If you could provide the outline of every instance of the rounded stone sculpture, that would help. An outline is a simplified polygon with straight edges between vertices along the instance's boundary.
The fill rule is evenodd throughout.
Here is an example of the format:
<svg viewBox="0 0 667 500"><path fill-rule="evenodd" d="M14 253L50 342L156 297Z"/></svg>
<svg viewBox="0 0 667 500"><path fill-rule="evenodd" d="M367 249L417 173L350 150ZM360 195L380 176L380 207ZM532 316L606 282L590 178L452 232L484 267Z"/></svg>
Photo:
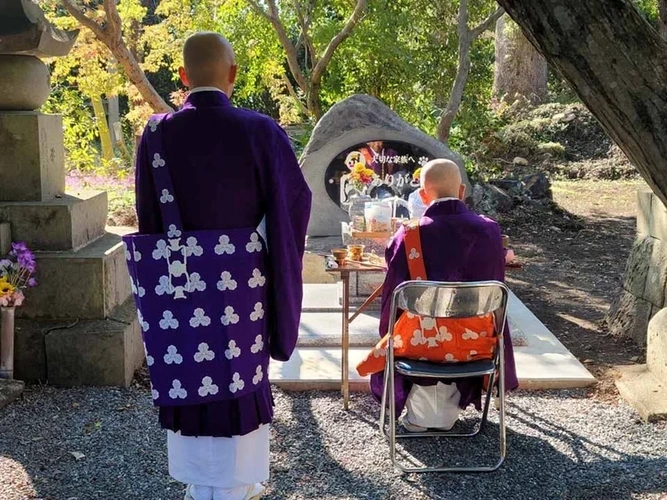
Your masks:
<svg viewBox="0 0 667 500"><path fill-rule="evenodd" d="M23 110L30 111L35 110L42 106L48 98L50 93L50 76L48 68L41 60L34 56L16 55L0 55L0 103L0 110Z"/></svg>

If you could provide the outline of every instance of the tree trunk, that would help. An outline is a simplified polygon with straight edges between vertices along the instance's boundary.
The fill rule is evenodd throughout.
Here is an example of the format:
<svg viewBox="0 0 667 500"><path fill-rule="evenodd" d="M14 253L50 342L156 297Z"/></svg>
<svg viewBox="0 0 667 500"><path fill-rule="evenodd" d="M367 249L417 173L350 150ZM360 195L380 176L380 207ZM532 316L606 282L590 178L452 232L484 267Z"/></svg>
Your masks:
<svg viewBox="0 0 667 500"><path fill-rule="evenodd" d="M628 0L506 0L497 0L523 29L524 33L546 58L552 67L561 73L607 132L639 170L658 197L667 205L667 70L667 44Z"/></svg>
<svg viewBox="0 0 667 500"><path fill-rule="evenodd" d="M523 97L535 105L544 102L548 95L547 83L548 79L548 68L546 60L533 46L522 33L520 28L506 15L498 20L496 24L495 53L495 67L493 89L493 95L500 100L512 103L518 98Z"/></svg>
<svg viewBox="0 0 667 500"><path fill-rule="evenodd" d="M659 32L661 36L664 40L667 40L667 0L658 0L659 20Z"/></svg>
<svg viewBox="0 0 667 500"><path fill-rule="evenodd" d="M459 33L458 56L457 72L447 105L441 116L440 120L437 127L437 138L442 142L447 144L449 137L452 124L457 114L461 104L464 91L468 78L471 66L470 53L472 40L469 32L466 27L465 33Z"/></svg>
<svg viewBox="0 0 667 500"><path fill-rule="evenodd" d="M113 159L114 154L109 127L103 103L101 96L93 96L91 99L100 139L103 159L109 161Z"/></svg>

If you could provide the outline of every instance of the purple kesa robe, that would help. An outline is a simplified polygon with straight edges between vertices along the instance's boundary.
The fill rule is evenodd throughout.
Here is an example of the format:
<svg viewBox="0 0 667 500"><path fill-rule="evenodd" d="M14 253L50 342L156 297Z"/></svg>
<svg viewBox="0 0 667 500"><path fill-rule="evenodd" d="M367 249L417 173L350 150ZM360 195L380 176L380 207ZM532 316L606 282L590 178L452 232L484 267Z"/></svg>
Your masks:
<svg viewBox="0 0 667 500"><path fill-rule="evenodd" d="M166 163L172 182L184 230L189 231L256 227L265 215L268 258L265 268L266 286L265 320L271 357L282 362L289 358L296 344L301 307L302 289L301 272L306 230L310 211L311 196L287 136L281 128L270 118L248 110L232 107L226 95L216 91L191 93L181 111L167 116L160 128ZM177 406L160 406L160 420L162 427L189 436L227 437L246 434L271 421L273 414L272 399L267 376L253 390L239 397L206 403ZM138 149L136 177L137 212L140 234L166 233L160 212L160 203L154 189L151 167L154 160L147 145L150 125L145 131ZM243 364L243 351L241 357L234 362ZM238 280L239 287L247 284Z"/></svg>
<svg viewBox="0 0 667 500"><path fill-rule="evenodd" d="M496 222L471 212L462 201L455 200L438 201L428 208L420 221L420 234L427 275L427 279L437 281L463 282L493 280L504 281L504 256L500 228ZM388 330L391 296L394 289L401 283L410 279L404 244L405 230L401 229L392 240L386 251L388 270L383 289L380 328L380 336L384 336ZM465 408L471 403L480 408L482 385L482 377L455 381L461 394L460 407ZM430 385L437 383L437 379L412 379L397 374L395 384L397 417L402 412L413 384ZM513 351L509 330L506 324L504 340L506 375L506 390L512 390L518 387ZM379 402L381 396L384 372L371 375L371 387L373 394Z"/></svg>

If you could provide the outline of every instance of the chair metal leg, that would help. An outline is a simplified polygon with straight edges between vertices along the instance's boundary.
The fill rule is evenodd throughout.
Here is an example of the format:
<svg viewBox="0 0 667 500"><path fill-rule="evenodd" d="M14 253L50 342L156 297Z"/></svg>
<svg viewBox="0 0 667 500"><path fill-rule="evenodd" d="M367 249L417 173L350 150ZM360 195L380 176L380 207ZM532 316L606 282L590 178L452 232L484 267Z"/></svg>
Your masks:
<svg viewBox="0 0 667 500"><path fill-rule="evenodd" d="M381 407L379 424L380 430L382 434L385 438L388 438L386 430L386 407L387 403L388 381L388 375L389 371L388 366L386 366L383 381L383 385L381 403Z"/></svg>
<svg viewBox="0 0 667 500"><path fill-rule="evenodd" d="M396 412L395 389L395 381L394 370L393 353L388 353L389 364L388 369L388 381L389 413L389 435L390 459L395 466L399 466L396 459Z"/></svg>
<svg viewBox="0 0 667 500"><path fill-rule="evenodd" d="M453 433L446 431L435 431L419 433L396 434L395 411L395 396L393 390L393 382L391 382L390 407L390 421L391 425L389 442L390 448L390 457L392 462L397 469L405 473L436 472L468 473L491 472L498 470L504 462L506 455L506 427L505 416L506 402L505 398L504 359L500 358L498 365L498 378L500 407L499 416L499 434L500 456L498 461L493 466L471 467L406 467L397 461L395 448L397 439L403 438L436 437L440 436L449 437L473 437L480 433L488 419L488 413L495 380L495 373L489 377L489 382L481 421L477 430L471 433Z"/></svg>

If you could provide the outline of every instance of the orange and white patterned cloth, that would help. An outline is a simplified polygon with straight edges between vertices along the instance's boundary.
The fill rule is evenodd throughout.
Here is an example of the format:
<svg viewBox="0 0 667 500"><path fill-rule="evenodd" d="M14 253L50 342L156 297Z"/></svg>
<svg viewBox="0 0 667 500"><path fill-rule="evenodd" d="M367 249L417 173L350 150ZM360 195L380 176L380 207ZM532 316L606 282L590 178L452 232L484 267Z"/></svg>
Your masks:
<svg viewBox="0 0 667 500"><path fill-rule="evenodd" d="M494 320L492 314L468 318L436 318L424 317L405 312L399 318L394 328L394 353L396 357L438 362L461 362L485 359L491 359L497 342L494 333ZM426 280L426 274L418 222L415 222L406 227L405 248L411 280ZM380 372L385 368L388 339L388 333L376 345L366 358L357 365L357 371L362 376Z"/></svg>

